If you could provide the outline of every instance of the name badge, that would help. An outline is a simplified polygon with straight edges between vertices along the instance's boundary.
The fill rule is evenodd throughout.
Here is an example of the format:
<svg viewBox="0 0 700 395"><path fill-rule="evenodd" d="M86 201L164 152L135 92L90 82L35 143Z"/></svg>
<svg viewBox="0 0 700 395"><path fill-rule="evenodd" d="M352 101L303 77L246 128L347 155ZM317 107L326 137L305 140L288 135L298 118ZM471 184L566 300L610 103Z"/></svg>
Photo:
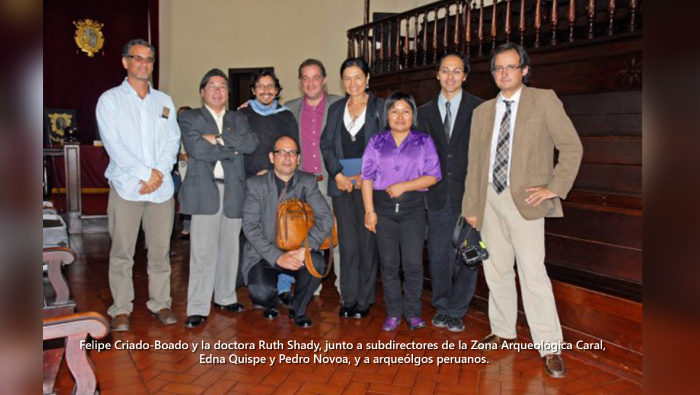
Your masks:
<svg viewBox="0 0 700 395"><path fill-rule="evenodd" d="M165 119L168 119L170 114L170 108L166 107L164 107L162 111L162 113L161 117Z"/></svg>

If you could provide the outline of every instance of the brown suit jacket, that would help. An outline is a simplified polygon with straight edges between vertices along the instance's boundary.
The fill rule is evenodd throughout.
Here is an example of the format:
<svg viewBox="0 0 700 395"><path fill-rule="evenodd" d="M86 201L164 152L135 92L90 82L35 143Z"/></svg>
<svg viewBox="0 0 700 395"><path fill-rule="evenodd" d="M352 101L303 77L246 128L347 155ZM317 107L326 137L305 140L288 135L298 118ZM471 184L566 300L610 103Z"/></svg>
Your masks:
<svg viewBox="0 0 700 395"><path fill-rule="evenodd" d="M571 188L578 172L583 153L582 145L578 135L561 102L553 91L533 88L524 86L519 101L514 134L509 187L514 201L523 218L531 220L547 217L563 217L563 212L560 199L565 199ZM482 228L485 209L490 167L490 152L495 123L497 97L484 103L475 110L472 123L469 154L468 175L466 180L462 211L464 217L477 216L477 230ZM528 196L526 189L532 187L547 187L559 197L545 201L538 207L529 206L525 201ZM558 163L554 167L554 151L555 147L559 152Z"/></svg>

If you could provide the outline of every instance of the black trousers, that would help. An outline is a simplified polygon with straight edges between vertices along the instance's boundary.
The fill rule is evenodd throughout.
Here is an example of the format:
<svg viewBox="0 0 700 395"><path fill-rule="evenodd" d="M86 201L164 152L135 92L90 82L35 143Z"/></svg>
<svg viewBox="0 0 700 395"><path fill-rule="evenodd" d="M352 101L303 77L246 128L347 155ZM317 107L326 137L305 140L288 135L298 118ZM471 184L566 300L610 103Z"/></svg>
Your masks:
<svg viewBox="0 0 700 395"><path fill-rule="evenodd" d="M314 293L321 283L321 279L314 277L303 267L297 271L290 271L272 265L265 261L261 261L252 267L248 274L248 285L250 297L254 304L266 307L276 307L278 294L277 285L279 273L284 273L296 278L296 287L293 297L292 306L297 316L305 315L307 307L312 298ZM323 273L325 268L325 261L322 254L316 251L312 251L311 254L314 265L316 269L319 273Z"/></svg>
<svg viewBox="0 0 700 395"><path fill-rule="evenodd" d="M388 195L383 191L374 191L375 208L378 218L376 238L381 262L381 276L386 309L389 317L404 317L408 319L421 316L422 311L421 298L424 278L423 257L427 222L423 194L419 192L410 193L400 202L397 208L395 199L388 205ZM404 276L403 295L399 270L403 269Z"/></svg>
<svg viewBox="0 0 700 395"><path fill-rule="evenodd" d="M452 205L449 200L441 210L428 210L428 243L430 266L430 276L432 288L432 304L436 309L438 315L444 315L460 319L466 315L470 304L475 292L478 275L478 269L473 270L468 268L457 255L452 243L453 232L457 221L461 213L461 209Z"/></svg>
<svg viewBox="0 0 700 395"><path fill-rule="evenodd" d="M339 197L332 198L334 212L337 218L340 253L340 270L341 274L340 285L343 305L347 307L356 306L361 309L366 309L376 302L376 285L378 265L378 255L375 236L365 228L364 223L365 209L360 190L355 190L351 193L344 193Z"/></svg>

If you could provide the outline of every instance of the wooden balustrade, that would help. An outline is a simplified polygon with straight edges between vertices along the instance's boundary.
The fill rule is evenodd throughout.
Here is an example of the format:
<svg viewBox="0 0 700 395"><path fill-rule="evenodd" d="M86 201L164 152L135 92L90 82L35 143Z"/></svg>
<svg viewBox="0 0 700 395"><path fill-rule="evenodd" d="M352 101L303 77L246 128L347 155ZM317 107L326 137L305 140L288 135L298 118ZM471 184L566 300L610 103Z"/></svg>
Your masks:
<svg viewBox="0 0 700 395"><path fill-rule="evenodd" d="M635 32L641 29L641 0L589 0L585 1L531 0L494 0L487 6L484 0L445 0L433 3L349 30L347 34L348 40L348 57L364 57L370 65L372 72L380 74L427 66L436 62L444 52L460 49L468 57L488 56L501 43L516 41L528 48L565 45L602 37Z"/></svg>

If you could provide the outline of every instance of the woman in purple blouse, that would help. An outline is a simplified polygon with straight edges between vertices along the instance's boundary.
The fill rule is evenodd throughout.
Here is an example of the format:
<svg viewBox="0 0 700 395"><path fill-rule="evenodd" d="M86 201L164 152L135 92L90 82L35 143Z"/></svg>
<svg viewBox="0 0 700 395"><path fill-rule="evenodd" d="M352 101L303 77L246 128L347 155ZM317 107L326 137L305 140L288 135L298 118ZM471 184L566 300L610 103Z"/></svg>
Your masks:
<svg viewBox="0 0 700 395"><path fill-rule="evenodd" d="M401 322L401 317L405 317L411 331L426 327L426 322L421 316L421 298L423 286L423 250L426 233L425 191L442 178L439 159L434 143L430 136L417 131L417 108L412 95L401 92L394 92L385 101L384 112L389 130L373 136L367 146L363 156L362 169L362 194L366 210L365 227L371 232L375 233L381 261L381 275L386 309L388 317L383 326L383 331L395 331ZM400 266L404 273L404 288L403 297L399 274Z"/></svg>

